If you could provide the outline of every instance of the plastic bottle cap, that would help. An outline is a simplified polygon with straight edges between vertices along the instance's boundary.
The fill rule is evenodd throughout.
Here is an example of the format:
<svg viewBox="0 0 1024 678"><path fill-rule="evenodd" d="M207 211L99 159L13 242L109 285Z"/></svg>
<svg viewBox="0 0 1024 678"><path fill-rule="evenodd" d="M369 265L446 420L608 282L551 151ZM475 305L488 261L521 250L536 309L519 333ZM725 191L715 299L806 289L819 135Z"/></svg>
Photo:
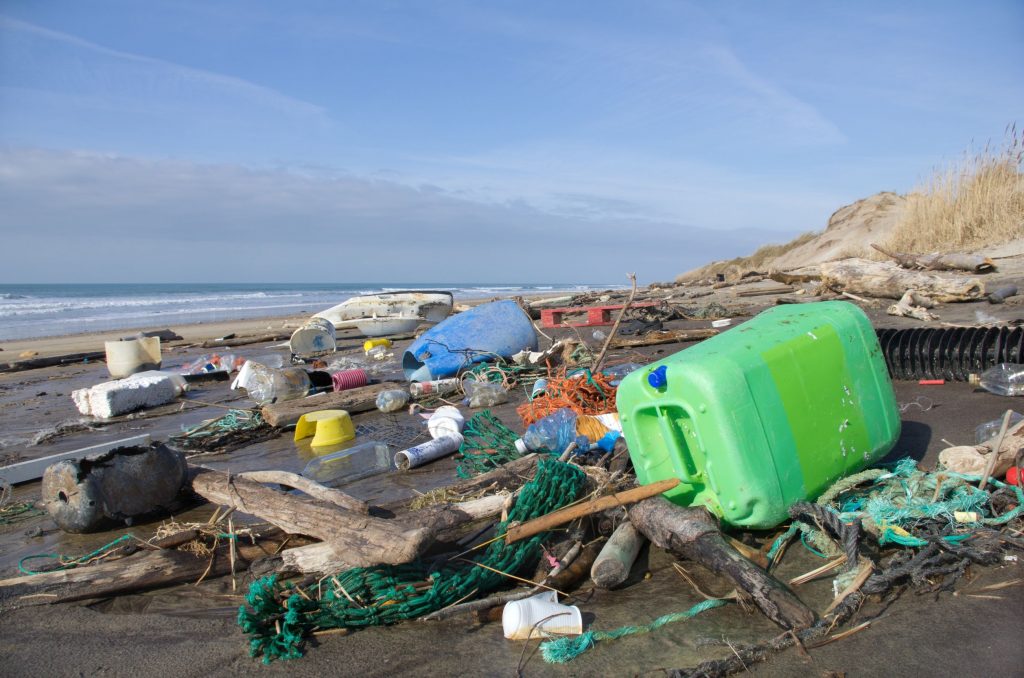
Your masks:
<svg viewBox="0 0 1024 678"><path fill-rule="evenodd" d="M515 440L514 445L516 449L520 454L525 455L529 453L529 451L525 443L522 438L520 438Z"/></svg>
<svg viewBox="0 0 1024 678"><path fill-rule="evenodd" d="M651 387L658 389L664 388L667 384L667 366L663 365L652 371L648 376L648 382Z"/></svg>

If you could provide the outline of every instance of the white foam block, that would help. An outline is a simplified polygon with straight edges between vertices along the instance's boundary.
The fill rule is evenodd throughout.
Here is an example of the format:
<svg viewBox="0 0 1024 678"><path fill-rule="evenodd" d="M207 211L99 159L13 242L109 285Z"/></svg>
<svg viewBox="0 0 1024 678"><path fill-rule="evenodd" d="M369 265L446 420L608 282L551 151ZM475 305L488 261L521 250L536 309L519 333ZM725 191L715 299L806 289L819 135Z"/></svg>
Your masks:
<svg viewBox="0 0 1024 678"><path fill-rule="evenodd" d="M173 400L179 395L179 390L173 379L166 375L149 373L144 375L137 375L124 379L102 383L86 389L80 389L72 392L72 397L79 411L84 415L89 415L100 418L108 418L139 409L161 405Z"/></svg>

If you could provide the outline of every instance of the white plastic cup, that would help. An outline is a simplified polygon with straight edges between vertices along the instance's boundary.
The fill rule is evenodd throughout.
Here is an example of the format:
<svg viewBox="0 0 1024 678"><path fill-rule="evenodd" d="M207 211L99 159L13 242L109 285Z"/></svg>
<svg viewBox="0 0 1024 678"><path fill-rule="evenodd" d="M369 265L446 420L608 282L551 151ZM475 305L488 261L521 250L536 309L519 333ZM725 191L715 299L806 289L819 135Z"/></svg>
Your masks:
<svg viewBox="0 0 1024 678"><path fill-rule="evenodd" d="M578 635L583 633L582 616L578 607L564 605L557 602L557 592L547 591L540 594L521 600L507 603L504 608L502 618L504 636L510 640L525 640L553 636Z"/></svg>

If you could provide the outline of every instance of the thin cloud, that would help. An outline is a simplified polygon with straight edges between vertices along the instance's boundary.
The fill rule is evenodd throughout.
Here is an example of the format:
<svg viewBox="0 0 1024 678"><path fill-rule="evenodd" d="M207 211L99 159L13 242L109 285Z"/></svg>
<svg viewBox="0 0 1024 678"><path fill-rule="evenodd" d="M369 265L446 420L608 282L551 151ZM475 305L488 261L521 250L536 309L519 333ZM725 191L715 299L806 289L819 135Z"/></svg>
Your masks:
<svg viewBox="0 0 1024 678"><path fill-rule="evenodd" d="M113 49L72 35L8 17L0 15L0 31L14 31L84 50L94 54L150 68L181 81L198 83L221 91L228 95L247 99L260 105L289 115L298 117L327 119L327 112L324 107L286 95L276 90L239 78L191 67L165 60Z"/></svg>
<svg viewBox="0 0 1024 678"><path fill-rule="evenodd" d="M9 247L0 253L0 267L7 282L31 280L153 280L153 260L174 261L171 278L190 280L316 281L343 277L350 280L546 280L615 279L625 271L640 270L652 280L669 278L710 258L732 256L754 248L767 234L756 230L710 231L679 222L613 218L580 218L546 212L522 201L483 203L459 198L434 186L419 188L379 179L314 175L241 167L33 149L0 150L0 230L14 243L47 241L51 247ZM90 252L103 253L103 264L76 256L80 239L87 238Z"/></svg>

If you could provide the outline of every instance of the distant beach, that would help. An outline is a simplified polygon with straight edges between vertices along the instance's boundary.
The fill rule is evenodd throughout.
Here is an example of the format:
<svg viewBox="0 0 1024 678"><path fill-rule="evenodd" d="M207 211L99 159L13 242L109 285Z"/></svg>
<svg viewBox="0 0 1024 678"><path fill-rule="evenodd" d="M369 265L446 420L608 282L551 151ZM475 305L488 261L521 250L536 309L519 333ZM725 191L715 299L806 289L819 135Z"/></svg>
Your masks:
<svg viewBox="0 0 1024 678"><path fill-rule="evenodd" d="M0 285L0 342L152 327L284 317L318 312L356 295L411 289L450 290L459 301L500 296L528 296L583 292L587 290L621 288L623 285L518 283L485 284L481 283L355 283L291 283L57 284Z"/></svg>

